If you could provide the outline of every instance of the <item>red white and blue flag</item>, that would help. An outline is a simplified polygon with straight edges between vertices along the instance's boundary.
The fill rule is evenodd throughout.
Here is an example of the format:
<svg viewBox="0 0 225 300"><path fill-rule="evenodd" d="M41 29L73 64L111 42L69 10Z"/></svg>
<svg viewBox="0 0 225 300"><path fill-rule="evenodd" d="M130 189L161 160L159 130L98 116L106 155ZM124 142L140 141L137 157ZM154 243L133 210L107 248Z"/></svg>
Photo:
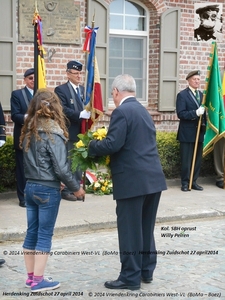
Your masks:
<svg viewBox="0 0 225 300"><path fill-rule="evenodd" d="M88 121L88 127L86 120L83 120L82 125L81 131L83 134L86 130L91 128L93 124L99 117L99 116L103 114L103 105L101 87L98 65L95 53L96 40L96 36L98 28L99 27L93 28L86 26L84 30L86 33L86 39L84 44L83 51L89 53L87 65L86 86L86 95L85 99L84 104L87 110L91 111L91 117Z"/></svg>

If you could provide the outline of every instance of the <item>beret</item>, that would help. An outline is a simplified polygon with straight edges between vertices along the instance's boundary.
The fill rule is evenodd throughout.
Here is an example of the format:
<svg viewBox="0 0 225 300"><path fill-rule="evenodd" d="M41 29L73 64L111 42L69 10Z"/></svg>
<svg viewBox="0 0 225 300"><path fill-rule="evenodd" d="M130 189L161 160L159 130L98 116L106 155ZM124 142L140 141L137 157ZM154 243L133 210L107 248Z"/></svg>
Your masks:
<svg viewBox="0 0 225 300"><path fill-rule="evenodd" d="M29 68L31 69L26 70L24 74L24 78L30 75L34 74L34 68Z"/></svg>
<svg viewBox="0 0 225 300"><path fill-rule="evenodd" d="M198 75L200 75L200 71L198 70L193 71L189 72L187 76L186 75L186 80L187 80L193 76Z"/></svg>
<svg viewBox="0 0 225 300"><path fill-rule="evenodd" d="M80 62L76 61L69 61L67 64L67 69L74 69L80 71L82 70L82 64Z"/></svg>
<svg viewBox="0 0 225 300"><path fill-rule="evenodd" d="M214 11L219 12L219 6L217 5L209 5L207 6L201 7L196 10L196 13L199 14L200 14L206 11Z"/></svg>

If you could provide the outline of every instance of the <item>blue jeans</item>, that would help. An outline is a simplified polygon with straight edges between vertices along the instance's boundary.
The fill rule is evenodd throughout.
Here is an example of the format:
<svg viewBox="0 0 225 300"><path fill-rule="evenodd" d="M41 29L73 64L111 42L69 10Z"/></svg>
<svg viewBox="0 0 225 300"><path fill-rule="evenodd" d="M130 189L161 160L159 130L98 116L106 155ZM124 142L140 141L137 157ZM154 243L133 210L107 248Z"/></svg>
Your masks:
<svg viewBox="0 0 225 300"><path fill-rule="evenodd" d="M24 249L46 252L50 252L53 233L56 220L61 199L60 189L54 188L39 184L27 182L25 187L24 196L26 204L27 218L27 231L23 246Z"/></svg>

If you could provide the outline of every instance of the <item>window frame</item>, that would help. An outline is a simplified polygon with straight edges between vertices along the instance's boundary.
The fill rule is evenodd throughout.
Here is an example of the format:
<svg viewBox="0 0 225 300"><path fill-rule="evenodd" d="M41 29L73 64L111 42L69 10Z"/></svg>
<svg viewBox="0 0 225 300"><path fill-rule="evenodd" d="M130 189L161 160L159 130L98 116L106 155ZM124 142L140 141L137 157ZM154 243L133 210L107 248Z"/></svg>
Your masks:
<svg viewBox="0 0 225 300"><path fill-rule="evenodd" d="M110 29L109 27L109 40L111 36L116 37L128 38L137 37L143 37L144 40L143 51L143 82L145 81L145 87L143 87L142 93L143 97L141 98L136 98L145 106L149 105L148 104L148 89L149 71L148 67L149 63L149 25L148 27L149 21L149 12L146 6L141 3L137 1L128 1L134 3L138 5L144 9L145 11L145 24L146 30L141 31L133 30L128 30ZM114 107L114 104L113 99L110 93L108 93L108 106L109 108ZM110 15L110 4L109 6L109 17ZM144 47L146 47L146 51L144 53ZM109 92L111 88L109 84ZM125 13L124 16L128 16ZM110 69L110 64L109 66L109 71Z"/></svg>

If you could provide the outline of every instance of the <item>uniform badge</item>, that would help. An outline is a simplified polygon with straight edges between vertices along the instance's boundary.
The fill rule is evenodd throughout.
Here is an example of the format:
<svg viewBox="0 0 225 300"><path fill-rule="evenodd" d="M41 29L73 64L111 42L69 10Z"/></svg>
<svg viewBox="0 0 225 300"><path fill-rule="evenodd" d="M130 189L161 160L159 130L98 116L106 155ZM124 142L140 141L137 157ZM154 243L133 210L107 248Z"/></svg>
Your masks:
<svg viewBox="0 0 225 300"><path fill-rule="evenodd" d="M72 99L70 99L70 103L73 104L74 104L74 100Z"/></svg>

